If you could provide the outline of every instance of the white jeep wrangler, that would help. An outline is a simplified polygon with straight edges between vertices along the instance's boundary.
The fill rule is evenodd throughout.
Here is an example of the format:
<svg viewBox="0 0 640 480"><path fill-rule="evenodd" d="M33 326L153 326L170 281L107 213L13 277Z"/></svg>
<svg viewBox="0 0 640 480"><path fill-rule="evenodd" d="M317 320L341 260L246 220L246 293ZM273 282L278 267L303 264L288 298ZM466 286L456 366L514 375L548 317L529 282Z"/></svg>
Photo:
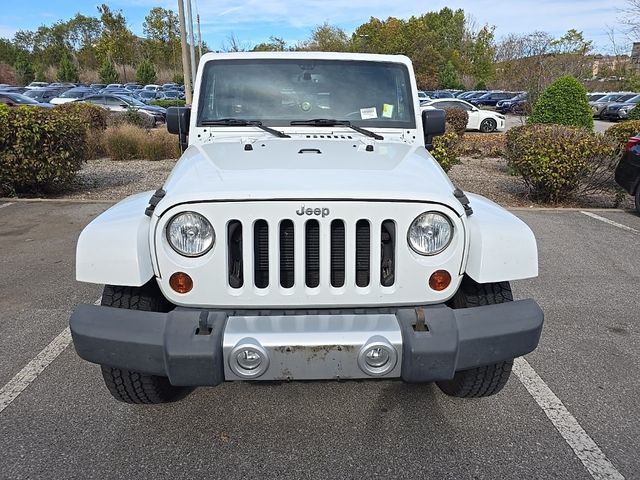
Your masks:
<svg viewBox="0 0 640 480"><path fill-rule="evenodd" d="M186 150L162 188L127 198L97 217L82 232L77 245L77 280L105 285L101 306L79 305L69 320L76 350L82 358L101 365L106 386L117 400L133 403L161 403L181 398L190 388L237 380L297 380L374 378L436 383L447 394L460 397L488 396L498 392L508 380L513 359L537 348L544 315L534 300L513 301L509 281L537 276L537 244L531 231L522 221L483 197L464 193L455 187L428 151L434 136L444 132L444 111L420 111L418 92L410 60L402 56L326 53L240 53L205 55L199 65L193 107L168 110L168 131L178 134Z"/></svg>

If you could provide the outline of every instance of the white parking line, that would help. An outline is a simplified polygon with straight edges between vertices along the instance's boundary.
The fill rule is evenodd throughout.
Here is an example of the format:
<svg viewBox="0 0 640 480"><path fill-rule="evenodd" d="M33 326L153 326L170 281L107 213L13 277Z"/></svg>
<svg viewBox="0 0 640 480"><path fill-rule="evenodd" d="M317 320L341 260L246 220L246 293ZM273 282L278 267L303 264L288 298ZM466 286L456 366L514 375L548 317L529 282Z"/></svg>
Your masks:
<svg viewBox="0 0 640 480"><path fill-rule="evenodd" d="M608 224L622 229L628 231L638 234L640 231L628 226L611 220L591 212L585 211L580 212L585 215L603 222Z"/></svg>
<svg viewBox="0 0 640 480"><path fill-rule="evenodd" d="M5 204L0 204L0 209L7 207L14 204L15 203L3 203Z"/></svg>
<svg viewBox="0 0 640 480"><path fill-rule="evenodd" d="M14 401L44 370L48 366L68 347L72 340L71 334L68 326L33 359L4 386L0 390L0 413ZM102 299L98 299L94 304L98 305Z"/></svg>
<svg viewBox="0 0 640 480"><path fill-rule="evenodd" d="M573 450L575 454L595 480L624 480L624 476L619 472L607 458L595 442L586 432L566 408L562 402L552 391L526 360L521 357L514 360L513 371L565 440Z"/></svg>

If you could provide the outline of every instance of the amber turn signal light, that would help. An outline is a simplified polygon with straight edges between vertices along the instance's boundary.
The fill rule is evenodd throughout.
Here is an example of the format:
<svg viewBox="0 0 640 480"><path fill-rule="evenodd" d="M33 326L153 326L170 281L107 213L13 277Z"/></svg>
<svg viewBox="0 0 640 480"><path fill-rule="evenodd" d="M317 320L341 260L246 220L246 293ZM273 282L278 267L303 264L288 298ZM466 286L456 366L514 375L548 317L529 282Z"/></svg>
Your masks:
<svg viewBox="0 0 640 480"><path fill-rule="evenodd" d="M446 289L450 285L451 281L451 275L445 270L437 270L430 276L429 283L430 288L436 291L442 291Z"/></svg>
<svg viewBox="0 0 640 480"><path fill-rule="evenodd" d="M172 274L169 280L169 283L172 289L178 293L185 294L192 290L193 286L193 281L190 276L183 272L177 272Z"/></svg>

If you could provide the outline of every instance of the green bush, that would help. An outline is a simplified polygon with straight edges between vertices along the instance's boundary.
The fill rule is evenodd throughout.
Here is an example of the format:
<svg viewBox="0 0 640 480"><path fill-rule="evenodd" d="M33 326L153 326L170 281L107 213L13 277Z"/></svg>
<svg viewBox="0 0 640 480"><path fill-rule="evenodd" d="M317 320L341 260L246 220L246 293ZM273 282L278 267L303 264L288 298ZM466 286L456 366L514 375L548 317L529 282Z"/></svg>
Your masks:
<svg viewBox="0 0 640 480"><path fill-rule="evenodd" d="M532 107L532 111L527 122L531 124L551 124L573 126L593 130L592 110L589 106L584 86L571 76L566 76L560 78L551 84L538 98Z"/></svg>
<svg viewBox="0 0 640 480"><path fill-rule="evenodd" d="M155 68L153 64L148 60L144 60L138 67L136 73L136 81L143 85L151 84L155 83L157 77Z"/></svg>
<svg viewBox="0 0 640 480"><path fill-rule="evenodd" d="M55 107L55 109L66 115L75 117L84 125L87 131L87 138L85 152L85 159L95 159L104 156L103 141L102 142L103 133L107 126L108 111L96 105L83 102L69 102Z"/></svg>
<svg viewBox="0 0 640 480"><path fill-rule="evenodd" d="M451 127L460 137L465 134L468 122L469 117L467 111L460 108L451 108L445 109L446 115L446 121Z"/></svg>
<svg viewBox="0 0 640 480"><path fill-rule="evenodd" d="M66 185L72 180L80 169L85 157L86 149L87 129L78 117L67 115L62 110L28 107L0 110L0 149L0 195L11 195L24 192L36 192Z"/></svg>
<svg viewBox="0 0 640 480"><path fill-rule="evenodd" d="M629 138L640 133L640 120L629 120L631 121L621 122L610 127L605 131L604 135L616 144L619 149L623 148L628 142Z"/></svg>
<svg viewBox="0 0 640 480"><path fill-rule="evenodd" d="M636 106L630 111L628 116L628 120L640 120L640 108L639 108Z"/></svg>
<svg viewBox="0 0 640 480"><path fill-rule="evenodd" d="M446 173L451 167L459 162L457 155L458 147L460 143L460 138L456 132L450 127L448 127L446 133L433 139L433 148L430 153L440 165Z"/></svg>
<svg viewBox="0 0 640 480"><path fill-rule="evenodd" d="M602 135L594 134L583 129L557 125L527 125L513 128L507 132L505 156L511 169L524 180L533 199L546 202L557 203L565 200L578 191L589 191L604 190L610 182L615 164L615 144Z"/></svg>
<svg viewBox="0 0 640 480"><path fill-rule="evenodd" d="M149 105L159 106L160 107L166 108L173 107L181 107L186 105L186 104L185 100L181 100L177 99L175 100L156 100L149 102Z"/></svg>

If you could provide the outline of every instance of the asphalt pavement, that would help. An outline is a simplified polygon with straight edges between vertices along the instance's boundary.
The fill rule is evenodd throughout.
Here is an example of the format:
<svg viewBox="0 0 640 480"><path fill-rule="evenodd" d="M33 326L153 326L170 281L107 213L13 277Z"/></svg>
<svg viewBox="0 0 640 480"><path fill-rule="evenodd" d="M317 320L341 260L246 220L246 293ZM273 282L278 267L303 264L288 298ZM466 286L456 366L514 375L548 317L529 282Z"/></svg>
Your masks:
<svg viewBox="0 0 640 480"><path fill-rule="evenodd" d="M566 406L566 415L543 409L545 401L514 374L501 394L487 399L468 400L448 398L433 385L410 385L389 381L269 383L228 383L216 388L199 388L179 403L159 406L130 406L113 401L104 386L97 366L81 361L64 339L70 313L76 303L93 303L101 294L100 286L74 282L74 248L79 231L109 204L58 202L20 202L0 203L0 389L19 380L25 384L0 413L0 479L52 478L168 478L323 478L541 479L640 478L640 380L640 334L637 295L640 278L640 217L625 211L514 210L537 234L540 257L540 277L513 283L515 298L535 297L547 314L540 346L526 359L541 381ZM579 442L586 437L598 447L603 460L589 471L585 457L593 453L593 447ZM562 430L568 414L585 433L577 436ZM39 372L23 373L33 362L48 366ZM52 354L51 343L61 346Z"/></svg>

